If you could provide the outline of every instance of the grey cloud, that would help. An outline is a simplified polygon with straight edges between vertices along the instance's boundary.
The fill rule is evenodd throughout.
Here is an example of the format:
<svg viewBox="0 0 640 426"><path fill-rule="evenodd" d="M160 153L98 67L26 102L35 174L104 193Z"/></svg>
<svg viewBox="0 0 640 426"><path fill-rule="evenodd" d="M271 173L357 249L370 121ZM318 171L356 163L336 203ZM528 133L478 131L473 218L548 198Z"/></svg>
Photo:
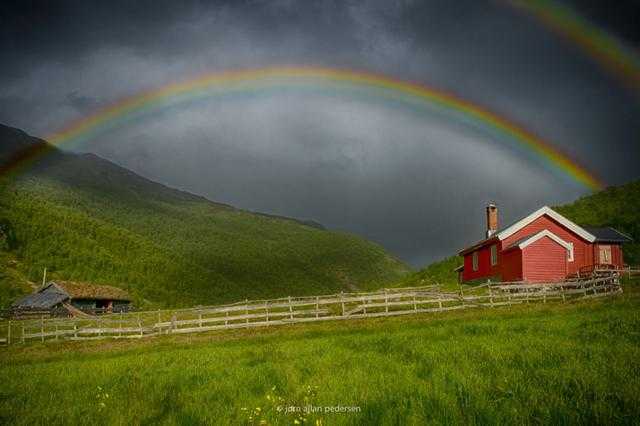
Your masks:
<svg viewBox="0 0 640 426"><path fill-rule="evenodd" d="M350 68L381 73L450 91L510 118L564 150L614 184L638 178L640 95L629 92L576 47L499 2L455 1L277 1L161 2L57 2L29 8L24 2L8 3L0 13L0 49L3 53L3 66L0 70L0 121L43 136L100 107L132 94L212 71L289 64ZM98 153L154 179L248 209L317 220L330 227L358 233L379 242L415 265L447 255L482 234L482 207L489 198L500 203L506 222L538 206L569 201L586 190L555 174L516 145L502 143L496 135L456 117L406 111L380 102L297 94L269 98L236 99L222 103L213 100L187 104L148 115L70 149ZM614 31L618 22L631 42L636 39L627 26L595 6L584 8Z"/></svg>
<svg viewBox="0 0 640 426"><path fill-rule="evenodd" d="M453 252L463 243L475 239L482 225L481 206L489 198L505 202L506 221L539 204L579 195L581 190L568 183L561 185L540 167L477 133L444 123L429 115L409 116L383 105L378 106L333 98L296 99L277 97L246 103L224 104L212 103L149 119L104 137L93 145L92 149L152 178L202 193L213 199L248 209L317 220L332 228L355 232L379 242L416 264ZM478 215L469 215L470 206L475 206ZM243 116L242 125L238 125L238 116ZM504 174L511 176L509 180L501 179ZM144 160L138 154L142 148Z"/></svg>

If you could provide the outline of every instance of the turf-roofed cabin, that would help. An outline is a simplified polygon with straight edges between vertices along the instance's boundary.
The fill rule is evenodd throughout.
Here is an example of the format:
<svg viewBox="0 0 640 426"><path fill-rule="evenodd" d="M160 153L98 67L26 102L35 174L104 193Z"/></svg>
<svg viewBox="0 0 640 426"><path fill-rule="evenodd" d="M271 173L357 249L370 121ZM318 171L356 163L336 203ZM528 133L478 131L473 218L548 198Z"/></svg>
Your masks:
<svg viewBox="0 0 640 426"><path fill-rule="evenodd" d="M486 209L487 225L486 238L479 242L460 251L459 255L464 258L464 263L458 270L461 282L486 281L504 281L547 282L556 281L600 268L619 269L624 266L622 244L631 241L630 237L612 228L601 228L581 227L550 208L545 206L502 230L498 229L498 207L494 204L489 204Z"/></svg>
<svg viewBox="0 0 640 426"><path fill-rule="evenodd" d="M94 312L97 310L107 312L119 312L129 310L131 301L126 291L116 287L67 281L51 281L35 292L19 300L12 305L13 311L51 311L56 310L73 314L78 310Z"/></svg>

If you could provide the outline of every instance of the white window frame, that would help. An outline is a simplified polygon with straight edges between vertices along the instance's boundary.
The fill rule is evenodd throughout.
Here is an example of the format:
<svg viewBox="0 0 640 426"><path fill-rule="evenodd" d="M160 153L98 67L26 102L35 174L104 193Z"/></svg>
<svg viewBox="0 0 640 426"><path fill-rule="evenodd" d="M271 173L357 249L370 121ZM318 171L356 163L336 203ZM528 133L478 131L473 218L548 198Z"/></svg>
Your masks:
<svg viewBox="0 0 640 426"><path fill-rule="evenodd" d="M472 254L472 267L473 271L478 271L479 267L478 251L474 251Z"/></svg>
<svg viewBox="0 0 640 426"><path fill-rule="evenodd" d="M496 266L498 263L498 255L497 244L494 244L490 246L491 260L491 266Z"/></svg>
<svg viewBox="0 0 640 426"><path fill-rule="evenodd" d="M573 243L568 243L569 247L568 253L567 256L569 262L573 262L574 260L574 250Z"/></svg>

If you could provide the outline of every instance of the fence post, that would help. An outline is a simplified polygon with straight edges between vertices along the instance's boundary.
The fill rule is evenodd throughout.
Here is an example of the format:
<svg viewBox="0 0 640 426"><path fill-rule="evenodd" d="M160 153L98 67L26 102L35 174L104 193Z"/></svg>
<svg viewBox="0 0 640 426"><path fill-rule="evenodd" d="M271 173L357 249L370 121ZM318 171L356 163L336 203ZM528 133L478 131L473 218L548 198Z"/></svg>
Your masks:
<svg viewBox="0 0 640 426"><path fill-rule="evenodd" d="M141 322L140 315L139 313L137 318L138 322L138 326L140 335L142 337L144 334Z"/></svg>
<svg viewBox="0 0 640 426"><path fill-rule="evenodd" d="M202 312L203 311L199 310L198 317L199 322L199 326L201 329L203 325L202 320Z"/></svg>
<svg viewBox="0 0 640 426"><path fill-rule="evenodd" d="M56 322L55 327L55 340L58 341L58 325Z"/></svg>
<svg viewBox="0 0 640 426"><path fill-rule="evenodd" d="M417 312L417 307L416 296L415 291L412 296L413 306L414 312Z"/></svg>
<svg viewBox="0 0 640 426"><path fill-rule="evenodd" d="M384 291L385 295L385 312L387 313L389 312L388 299L388 291L385 287Z"/></svg>
<svg viewBox="0 0 640 426"><path fill-rule="evenodd" d="M21 339L22 344L26 343L25 342L25 328L23 324L22 328L22 332Z"/></svg>
<svg viewBox="0 0 640 426"><path fill-rule="evenodd" d="M171 328L170 330L172 334L175 329L176 329L176 313L174 312L172 313L171 322Z"/></svg>
<svg viewBox="0 0 640 426"><path fill-rule="evenodd" d="M290 319L293 320L293 309L292 305L291 296L288 296L288 300L290 315Z"/></svg>
<svg viewBox="0 0 640 426"><path fill-rule="evenodd" d="M566 300L566 297L564 289L564 285L561 285L560 288L561 293L563 302L567 301Z"/></svg>
<svg viewBox="0 0 640 426"><path fill-rule="evenodd" d="M268 302L269 301L265 302L266 321L268 325L269 321L269 311Z"/></svg>
<svg viewBox="0 0 640 426"><path fill-rule="evenodd" d="M245 299L245 314L247 317L245 319L245 323L247 324L249 323L249 319L248 317L249 313L248 304L248 299Z"/></svg>
<svg viewBox="0 0 640 426"><path fill-rule="evenodd" d="M316 318L319 318L319 296L316 296L316 306L315 304L316 311L316 315L315 313Z"/></svg>
<svg viewBox="0 0 640 426"><path fill-rule="evenodd" d="M9 320L8 323L7 340L7 345L10 345L11 343L11 320Z"/></svg>
<svg viewBox="0 0 640 426"><path fill-rule="evenodd" d="M75 320L74 321L74 337L76 340L78 336L77 333L77 324Z"/></svg>
<svg viewBox="0 0 640 426"><path fill-rule="evenodd" d="M488 287L490 299L490 306L493 307L494 307L493 293L491 285L488 286Z"/></svg>
<svg viewBox="0 0 640 426"><path fill-rule="evenodd" d="M542 287L543 299L543 303L546 303L546 287Z"/></svg>
<svg viewBox="0 0 640 426"><path fill-rule="evenodd" d="M42 315L41 318L41 340L43 343L45 339L44 336L44 315Z"/></svg>
<svg viewBox="0 0 640 426"><path fill-rule="evenodd" d="M229 311L227 310L225 314L225 326L229 324L228 323Z"/></svg>
<svg viewBox="0 0 640 426"><path fill-rule="evenodd" d="M342 316L345 316L345 310L344 295L342 290L340 294L340 295L342 311Z"/></svg>

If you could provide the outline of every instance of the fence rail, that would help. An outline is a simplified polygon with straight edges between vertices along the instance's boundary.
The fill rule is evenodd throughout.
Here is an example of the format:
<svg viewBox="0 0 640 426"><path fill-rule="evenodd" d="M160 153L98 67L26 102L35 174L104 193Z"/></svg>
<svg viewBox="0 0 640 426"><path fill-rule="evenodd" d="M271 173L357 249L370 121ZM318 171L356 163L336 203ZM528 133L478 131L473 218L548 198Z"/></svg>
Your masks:
<svg viewBox="0 0 640 426"><path fill-rule="evenodd" d="M620 271L622 275L626 275L629 277L628 278L640 276L640 266L626 266Z"/></svg>
<svg viewBox="0 0 640 426"><path fill-rule="evenodd" d="M148 336L195 333L216 330L257 327L321 321L358 319L477 308L489 308L526 303L554 301L567 301L613 295L622 292L617 273L604 277L597 277L587 280L575 280L556 283L530 284L520 282L488 284L454 292L441 292L438 286L389 289L365 293L344 293L320 296L294 297L267 300L245 301L226 305L201 307L177 310L166 310L110 314L89 318L49 318L14 320L0 323L0 344L10 344L48 341L141 338Z"/></svg>

